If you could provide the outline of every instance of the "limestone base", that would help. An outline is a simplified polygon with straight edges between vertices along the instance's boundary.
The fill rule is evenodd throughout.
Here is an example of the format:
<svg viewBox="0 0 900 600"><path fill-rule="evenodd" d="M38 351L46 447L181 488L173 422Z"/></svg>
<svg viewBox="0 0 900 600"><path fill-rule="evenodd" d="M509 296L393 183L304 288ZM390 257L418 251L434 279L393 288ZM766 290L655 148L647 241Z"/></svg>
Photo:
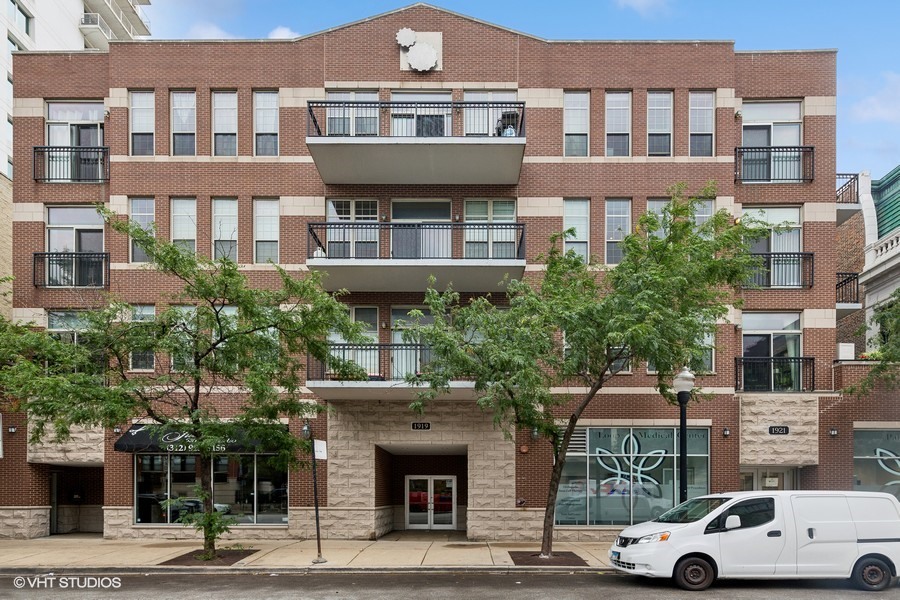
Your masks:
<svg viewBox="0 0 900 600"><path fill-rule="evenodd" d="M28 539L47 536L51 533L49 529L50 521L50 506L41 506L39 507L0 507L0 538L11 539Z"/></svg>
<svg viewBox="0 0 900 600"><path fill-rule="evenodd" d="M58 505L57 512L56 533L62 534L75 532L90 533L101 533L103 530L103 513L101 505Z"/></svg>

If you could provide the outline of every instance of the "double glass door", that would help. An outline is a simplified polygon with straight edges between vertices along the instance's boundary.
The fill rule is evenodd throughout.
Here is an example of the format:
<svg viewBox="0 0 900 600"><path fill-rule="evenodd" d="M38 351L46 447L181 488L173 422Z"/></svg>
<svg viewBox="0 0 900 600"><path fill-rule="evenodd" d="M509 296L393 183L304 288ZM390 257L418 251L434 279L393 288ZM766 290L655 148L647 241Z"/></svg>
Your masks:
<svg viewBox="0 0 900 600"><path fill-rule="evenodd" d="M795 483L796 469L792 468L776 467L743 467L740 474L741 480L741 491L764 491L787 490L795 489Z"/></svg>
<svg viewBox="0 0 900 600"><path fill-rule="evenodd" d="M456 529L456 476L406 476L406 529Z"/></svg>

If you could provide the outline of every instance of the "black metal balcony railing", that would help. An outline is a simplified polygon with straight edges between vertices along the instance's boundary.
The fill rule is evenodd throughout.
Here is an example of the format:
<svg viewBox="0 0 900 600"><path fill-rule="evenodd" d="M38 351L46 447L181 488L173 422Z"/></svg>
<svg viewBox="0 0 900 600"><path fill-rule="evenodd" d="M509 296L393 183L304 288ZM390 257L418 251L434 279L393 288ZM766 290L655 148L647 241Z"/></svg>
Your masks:
<svg viewBox="0 0 900 600"><path fill-rule="evenodd" d="M735 387L736 391L757 392L797 392L814 390L815 383L814 358L808 357L735 357Z"/></svg>
<svg viewBox="0 0 900 600"><path fill-rule="evenodd" d="M35 287L75 287L108 288L110 279L110 266L109 253L47 252L41 252L33 254L33 282Z"/></svg>
<svg viewBox="0 0 900 600"><path fill-rule="evenodd" d="M859 273L839 272L837 273L836 294L836 303L846 303L855 304L860 302L859 297Z"/></svg>
<svg viewBox="0 0 900 600"><path fill-rule="evenodd" d="M525 225L518 223L419 223L337 222L333 223L310 223L308 230L308 257L334 259L440 259L525 260Z"/></svg>
<svg viewBox="0 0 900 600"><path fill-rule="evenodd" d="M774 147L741 147L735 148L735 182L811 182L814 177L814 147L806 146Z"/></svg>
<svg viewBox="0 0 900 600"><path fill-rule="evenodd" d="M335 343L330 345L330 354L336 358L354 362L366 372L370 381L403 381L407 375L421 372L423 367L431 360L431 349L421 344L396 343L386 344L353 344ZM307 379L315 381L340 379L326 362L311 358L308 360Z"/></svg>
<svg viewBox="0 0 900 600"><path fill-rule="evenodd" d="M34 180L42 182L89 182L98 183L108 181L109 177L110 158L108 147L34 146L33 164Z"/></svg>
<svg viewBox="0 0 900 600"><path fill-rule="evenodd" d="M461 137L465 136L486 137L525 137L525 102L464 102L442 101L437 102L367 101L309 101L308 106L307 137L337 136L354 137Z"/></svg>
<svg viewBox="0 0 900 600"><path fill-rule="evenodd" d="M837 174L836 177L837 182L836 201L839 204L855 204L859 203L858 185L859 179L858 174Z"/></svg>
<svg viewBox="0 0 900 600"><path fill-rule="evenodd" d="M747 287L770 288L809 288L813 286L814 268L814 253L801 252L799 253L764 253L752 254L751 256L760 258L763 262L748 282Z"/></svg>

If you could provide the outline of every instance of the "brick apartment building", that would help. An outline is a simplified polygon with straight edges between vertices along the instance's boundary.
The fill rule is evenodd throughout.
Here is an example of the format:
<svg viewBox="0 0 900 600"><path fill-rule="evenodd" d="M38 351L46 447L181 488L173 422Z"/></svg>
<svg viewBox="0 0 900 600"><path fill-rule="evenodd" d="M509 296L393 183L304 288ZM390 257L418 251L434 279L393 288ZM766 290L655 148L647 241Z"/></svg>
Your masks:
<svg viewBox="0 0 900 600"><path fill-rule="evenodd" d="M417 5L293 40L113 42L107 53L29 53L15 56L15 83L14 316L77 337L77 310L92 305L106 289L151 316L172 286L144 267L128 240L105 229L89 205L98 201L205 255L231 255L259 286L275 280L269 258L301 277L310 270L327 270L326 286L350 290L345 299L354 318L367 324L371 345L333 347L367 367L370 382L332 381L323 365L308 364L307 396L329 406L313 425L315 436L328 442L328 459L319 464L323 536L373 539L397 528L464 529L470 539L534 539L539 536L551 456L547 445L524 432L508 441L475 406L472 386L462 381L418 418L407 407L415 392L399 381L428 355L421 347L403 344L396 323L421 303L429 274L463 292L498 294L501 277L538 277L550 234L574 226L578 236L568 244L603 270L619 261L619 241L645 211L660 209L670 184L684 180L692 191L715 179L719 195L703 209L755 214L773 224L790 223L756 246L766 265L713 340L708 372L697 379L713 399L689 406L689 494L756 489L880 486L874 461L854 468L854 457L868 439L851 428L888 438L878 409L869 410L864 422L828 420L848 404L836 391L836 224L859 210L859 204L835 202L836 53L832 50L736 52L731 41L549 41L425 5ZM72 531L102 531L106 537L192 536L158 500L187 494L197 478L193 455L130 445L134 423L115 431L83 431L69 445L27 447L23 415L4 413L0 465L0 495L0 535L35 536ZM558 539L586 539L657 514L675 502L677 409L661 400L646 364L634 364L603 391L603 401L587 409L570 451L557 509ZM236 537L309 537L313 530L310 472L277 472L247 450L216 462L214 501L239 520ZM45 150L56 127L103 131L104 146ZM169 369L167 356L143 367Z"/></svg>

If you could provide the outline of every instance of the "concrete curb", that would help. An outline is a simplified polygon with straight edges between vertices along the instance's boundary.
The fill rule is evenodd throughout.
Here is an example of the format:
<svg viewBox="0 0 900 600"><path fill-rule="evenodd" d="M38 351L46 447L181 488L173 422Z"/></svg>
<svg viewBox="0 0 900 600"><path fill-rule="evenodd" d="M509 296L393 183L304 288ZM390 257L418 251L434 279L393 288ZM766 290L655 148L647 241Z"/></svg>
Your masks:
<svg viewBox="0 0 900 600"><path fill-rule="evenodd" d="M499 565L495 566L413 566L391 567L353 567L341 566L273 567L269 568L252 566L240 567L229 566L223 567L208 566L186 567L181 566L99 567L50 567L0 568L0 577L25 576L39 576L53 573L57 576L82 575L156 575L163 574L232 575L293 575L342 574L399 574L414 573L447 574L459 573L512 574L537 573L542 574L609 574L617 572L612 567L518 566Z"/></svg>

